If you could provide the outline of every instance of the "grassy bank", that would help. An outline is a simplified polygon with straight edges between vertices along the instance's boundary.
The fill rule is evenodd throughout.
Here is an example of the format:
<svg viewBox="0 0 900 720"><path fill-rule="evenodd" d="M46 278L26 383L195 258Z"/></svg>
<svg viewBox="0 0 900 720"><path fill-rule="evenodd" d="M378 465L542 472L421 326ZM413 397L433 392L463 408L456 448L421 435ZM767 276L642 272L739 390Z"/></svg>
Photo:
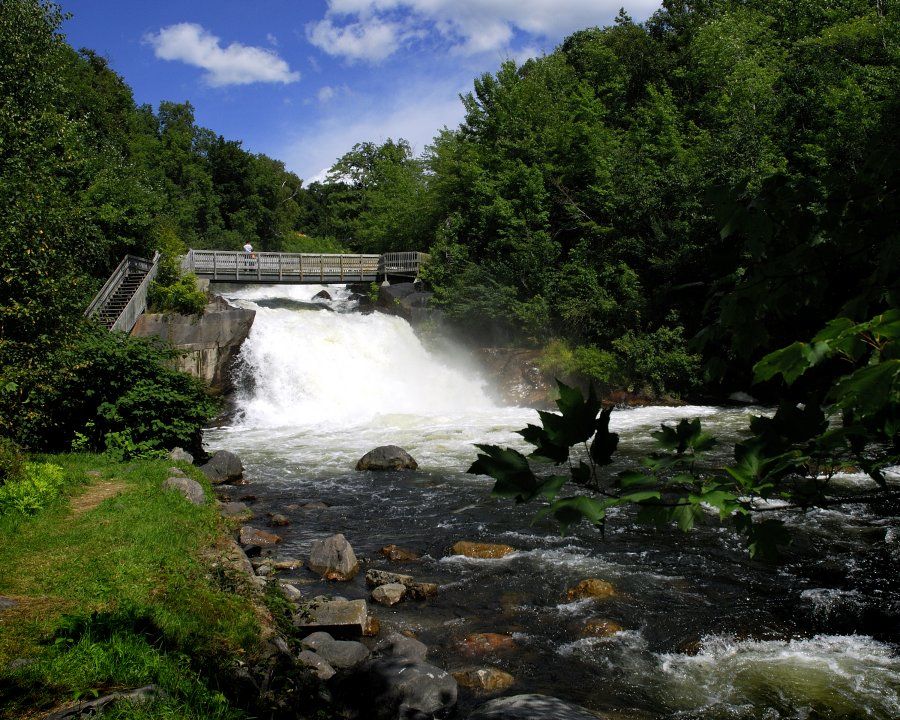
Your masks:
<svg viewBox="0 0 900 720"><path fill-rule="evenodd" d="M172 461L137 461L121 465L99 455L75 454L39 458L63 469L59 496L46 507L30 515L10 511L0 517L0 595L13 600L14 606L0 610L0 718L36 717L65 703L152 684L164 695L144 705L121 704L103 717L130 718L227 718L239 716L216 685L224 670L238 659L251 657L258 649L260 628L254 604L214 561L225 544L224 528L213 506L194 507L176 493L161 488ZM186 472L204 483L198 472L184 466Z"/></svg>

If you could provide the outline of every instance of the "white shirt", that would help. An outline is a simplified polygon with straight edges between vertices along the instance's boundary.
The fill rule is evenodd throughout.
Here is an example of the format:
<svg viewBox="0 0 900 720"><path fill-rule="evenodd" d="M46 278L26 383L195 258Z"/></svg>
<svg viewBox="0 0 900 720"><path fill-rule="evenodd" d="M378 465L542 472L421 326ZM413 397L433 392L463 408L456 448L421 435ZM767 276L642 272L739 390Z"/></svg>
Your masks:
<svg viewBox="0 0 900 720"><path fill-rule="evenodd" d="M243 250L247 253L251 253L253 250L252 245L248 242L243 246Z"/></svg>

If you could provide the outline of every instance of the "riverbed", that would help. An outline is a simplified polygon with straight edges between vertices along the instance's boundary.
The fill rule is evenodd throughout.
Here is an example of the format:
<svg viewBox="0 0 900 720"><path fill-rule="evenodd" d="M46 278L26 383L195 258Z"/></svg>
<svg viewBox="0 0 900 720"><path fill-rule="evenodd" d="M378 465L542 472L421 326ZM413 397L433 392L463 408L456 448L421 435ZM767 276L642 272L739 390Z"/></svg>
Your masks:
<svg viewBox="0 0 900 720"><path fill-rule="evenodd" d="M429 661L450 670L486 663L512 673L517 683L506 693L543 692L619 718L900 718L900 664L895 569L898 552L898 518L870 515L866 507L788 516L798 540L780 565L750 562L738 536L712 519L690 534L636 524L631 510L612 511L605 533L583 523L564 538L552 522L533 522L536 505L519 506L490 496L492 480L465 473L476 456L475 442L527 447L514 431L538 419L533 409L497 406L483 380L461 354L442 354L425 347L405 320L383 314L359 315L345 288L328 288L334 299L312 299L321 286L256 286L221 290L231 302L258 310L254 327L242 350L235 415L231 424L206 431L208 450L226 448L241 455L250 485L232 490L233 498L252 493L257 519L273 511L290 517L278 553L305 558L312 540L342 531L368 566L396 570L441 585L437 598L386 608L371 604L384 629L412 632L429 646ZM750 415L766 411L757 407L681 406L616 410L610 424L621 436L619 470L653 449L649 433L662 423L695 416L721 440L721 453L745 432ZM404 446L420 463L416 472L358 473L352 468L364 452L384 443ZM466 655L459 641L476 631L509 634L515 646L483 659ZM292 577L307 593L369 597L362 575L348 583L324 583L303 570ZM478 561L448 554L458 540L506 543L517 551L501 559ZM590 576L612 582L617 594L605 600L568 601L565 590ZM422 555L418 562L392 566L378 552L390 543ZM609 637L585 637L584 628L592 620L611 620L623 629ZM474 706L480 699L462 692L461 710ZM864 483L862 476L846 475L840 482Z"/></svg>

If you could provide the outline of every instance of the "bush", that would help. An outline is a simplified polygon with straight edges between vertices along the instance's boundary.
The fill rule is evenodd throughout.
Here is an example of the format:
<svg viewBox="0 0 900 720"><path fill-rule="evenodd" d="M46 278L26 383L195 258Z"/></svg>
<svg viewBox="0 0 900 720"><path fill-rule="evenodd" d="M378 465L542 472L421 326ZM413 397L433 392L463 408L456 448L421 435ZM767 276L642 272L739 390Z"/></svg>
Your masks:
<svg viewBox="0 0 900 720"><path fill-rule="evenodd" d="M340 241L333 237L318 237L305 235L297 232L288 232L283 238L281 249L282 252L293 253L348 253L349 251Z"/></svg>
<svg viewBox="0 0 900 720"><path fill-rule="evenodd" d="M19 479L10 479L0 487L0 516L10 513L33 514L43 509L59 496L65 484L65 474L61 467L48 463L26 463Z"/></svg>
<svg viewBox="0 0 900 720"><path fill-rule="evenodd" d="M632 383L644 383L656 393L676 393L696 386L700 379L700 357L687 351L682 326L670 327L663 326L650 333L638 335L630 331L612 343L619 358L625 373Z"/></svg>
<svg viewBox="0 0 900 720"><path fill-rule="evenodd" d="M157 312L173 312L185 315L199 315L203 313L208 301L205 293L198 288L196 276L192 273L187 273L168 285L157 282L152 283L149 293L149 302L151 309Z"/></svg>
<svg viewBox="0 0 900 720"><path fill-rule="evenodd" d="M597 384L602 388L616 387L624 382L617 357L614 353L592 346L577 346L573 348L565 340L553 339L543 350L539 365L544 372L559 378L574 380L578 378L585 378Z"/></svg>
<svg viewBox="0 0 900 720"><path fill-rule="evenodd" d="M113 435L110 441L115 447L125 447L124 457L176 446L199 448L201 428L215 415L217 404L206 393L202 382L167 366L177 355L176 351L158 341L138 338L87 325L46 356L33 359L29 366L4 366L0 386L0 431L30 450L61 451L71 449L104 451L108 448L107 435L126 432L127 437Z"/></svg>
<svg viewBox="0 0 900 720"><path fill-rule="evenodd" d="M10 439L5 437L0 437L0 487L9 482L15 481L21 478L23 474L25 460L20 448L17 444Z"/></svg>

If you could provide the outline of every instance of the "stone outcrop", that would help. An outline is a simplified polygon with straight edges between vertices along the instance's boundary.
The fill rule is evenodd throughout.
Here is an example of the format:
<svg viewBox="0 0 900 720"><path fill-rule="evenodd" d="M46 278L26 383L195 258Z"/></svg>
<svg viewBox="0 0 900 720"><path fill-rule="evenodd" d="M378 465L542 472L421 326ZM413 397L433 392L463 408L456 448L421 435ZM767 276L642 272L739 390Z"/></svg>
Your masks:
<svg viewBox="0 0 900 720"><path fill-rule="evenodd" d="M314 541L311 548L308 565L311 570L330 580L346 581L352 579L359 570L359 563L350 544L341 533L323 539Z"/></svg>
<svg viewBox="0 0 900 720"><path fill-rule="evenodd" d="M164 488L177 491L189 502L195 505L203 505L206 501L206 495L201 485L194 480L183 476L174 476L166 479L163 484Z"/></svg>
<svg viewBox="0 0 900 720"><path fill-rule="evenodd" d="M552 408L555 386L552 379L539 365L541 350L510 348L483 348L477 353L485 375L491 381L488 385L498 400L508 405L541 408Z"/></svg>
<svg viewBox="0 0 900 720"><path fill-rule="evenodd" d="M374 720L405 720L409 718L445 718L451 714L457 699L457 682L449 673L422 660L412 658L390 655L371 660L359 666L345 684L345 697L352 698L353 703L366 711L364 717Z"/></svg>
<svg viewBox="0 0 900 720"><path fill-rule="evenodd" d="M231 483L239 483L243 478L243 474L244 468L240 459L238 456L226 450L220 450L213 454L207 463L201 466L200 469L213 485Z"/></svg>
<svg viewBox="0 0 900 720"><path fill-rule="evenodd" d="M582 707L549 696L536 694L527 694L495 699L484 704L468 717L468 720L550 720L598 720L598 716Z"/></svg>
<svg viewBox="0 0 900 720"><path fill-rule="evenodd" d="M414 324L428 318L433 312L428 307L430 301L433 296L433 292L426 292L420 283L404 282L400 282L389 285L380 285L376 310L399 316Z"/></svg>
<svg viewBox="0 0 900 720"><path fill-rule="evenodd" d="M232 306L220 296L209 303L201 316L188 316L171 313L145 313L139 317L131 335L141 337L156 337L169 342L177 349L183 351L183 355L172 362L176 367L208 382L213 389L219 392L230 392L233 388L231 377L231 369L241 345L250 332L255 316L255 311Z"/></svg>
<svg viewBox="0 0 900 720"><path fill-rule="evenodd" d="M378 471L403 470L407 469L414 470L418 468L418 463L404 449L394 445L379 446L365 454L358 462L356 466L356 471L364 471L369 470Z"/></svg>
<svg viewBox="0 0 900 720"><path fill-rule="evenodd" d="M168 454L170 459L177 462L184 462L192 464L194 459L192 454L180 447L174 447Z"/></svg>
<svg viewBox="0 0 900 720"><path fill-rule="evenodd" d="M424 660L428 650L427 646L423 643L413 638L408 637L399 633L392 633L378 643L375 647L375 651L382 654L395 656L418 660Z"/></svg>

